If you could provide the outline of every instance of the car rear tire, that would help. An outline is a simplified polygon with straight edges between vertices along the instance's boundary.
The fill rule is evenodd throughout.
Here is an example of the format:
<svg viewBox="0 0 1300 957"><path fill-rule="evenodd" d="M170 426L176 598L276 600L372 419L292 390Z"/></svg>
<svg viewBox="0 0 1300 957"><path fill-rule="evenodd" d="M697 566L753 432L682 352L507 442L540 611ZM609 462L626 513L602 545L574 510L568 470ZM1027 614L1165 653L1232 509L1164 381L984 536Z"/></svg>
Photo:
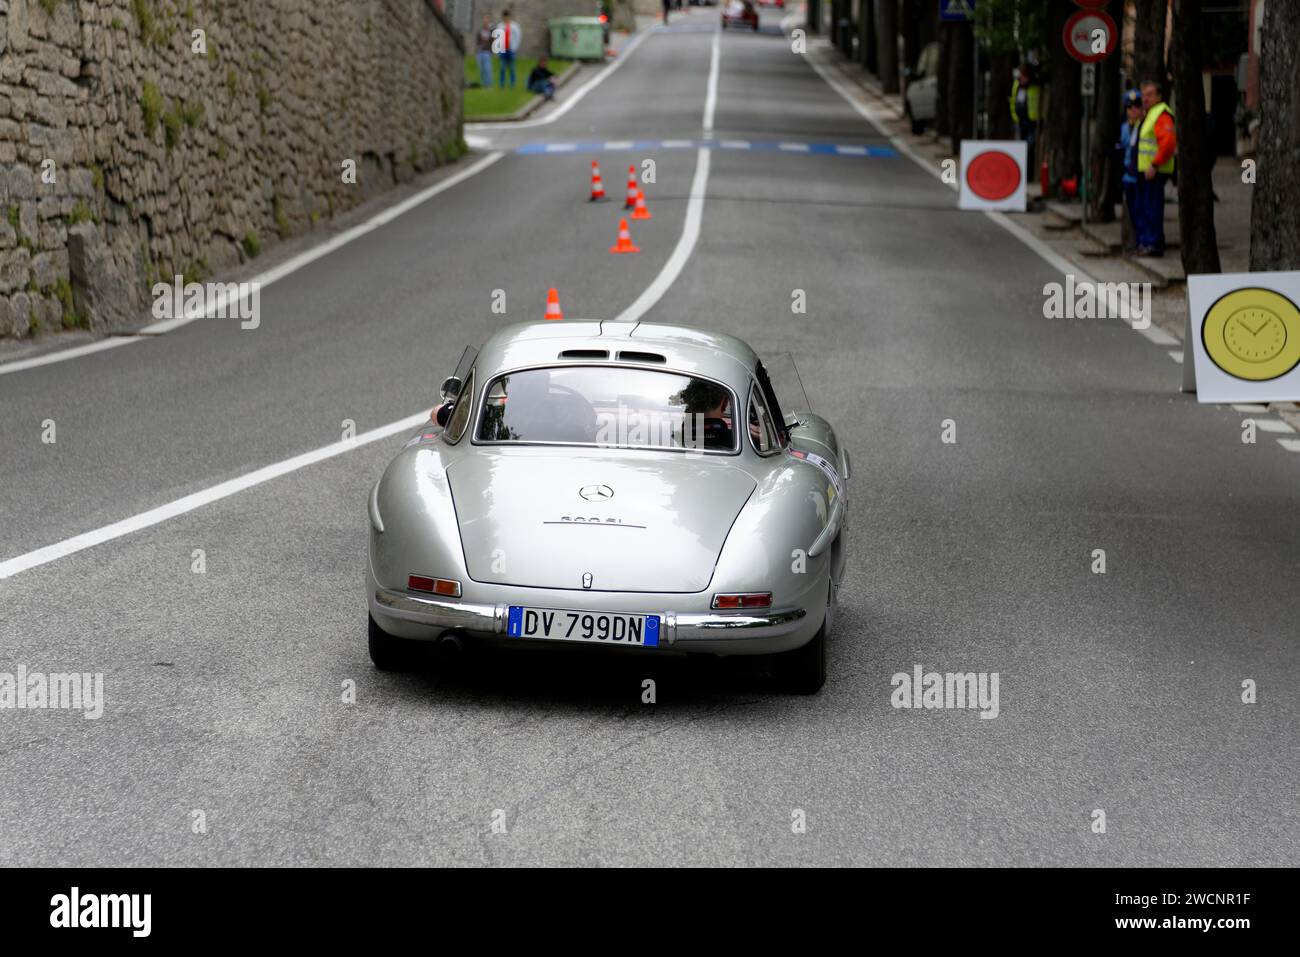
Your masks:
<svg viewBox="0 0 1300 957"><path fill-rule="evenodd" d="M420 643L392 635L383 630L370 615L368 619L368 646L370 656L375 667L382 671L399 671L412 669L423 662L425 649Z"/></svg>
<svg viewBox="0 0 1300 957"><path fill-rule="evenodd" d="M777 684L782 690L792 694L809 695L816 694L824 685L826 677L826 627L824 622L815 635L804 645L794 650L775 655L772 662L772 673Z"/></svg>

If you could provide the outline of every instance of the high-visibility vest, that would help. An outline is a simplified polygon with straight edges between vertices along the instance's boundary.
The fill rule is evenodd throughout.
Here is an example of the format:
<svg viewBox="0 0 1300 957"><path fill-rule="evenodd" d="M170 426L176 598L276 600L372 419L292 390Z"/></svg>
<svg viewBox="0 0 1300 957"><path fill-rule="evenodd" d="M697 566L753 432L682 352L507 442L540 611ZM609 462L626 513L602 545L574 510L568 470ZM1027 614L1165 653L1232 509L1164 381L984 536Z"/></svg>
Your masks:
<svg viewBox="0 0 1300 957"><path fill-rule="evenodd" d="M1041 88L1039 84L1031 82L1026 89L1028 118L1029 122L1037 122L1039 118L1039 105ZM1020 81L1018 76L1014 79L1010 99L1010 109L1013 122L1018 122L1020 118L1017 114L1016 107L1016 102L1020 87Z"/></svg>
<svg viewBox="0 0 1300 957"><path fill-rule="evenodd" d="M1166 103L1161 102L1149 109L1140 129L1138 147L1138 172L1143 173L1150 168L1158 150L1158 145L1155 133L1155 125L1162 113L1169 113L1172 119L1173 115ZM1173 174L1175 166L1175 156L1171 155L1167 161L1157 166L1157 172L1165 174Z"/></svg>

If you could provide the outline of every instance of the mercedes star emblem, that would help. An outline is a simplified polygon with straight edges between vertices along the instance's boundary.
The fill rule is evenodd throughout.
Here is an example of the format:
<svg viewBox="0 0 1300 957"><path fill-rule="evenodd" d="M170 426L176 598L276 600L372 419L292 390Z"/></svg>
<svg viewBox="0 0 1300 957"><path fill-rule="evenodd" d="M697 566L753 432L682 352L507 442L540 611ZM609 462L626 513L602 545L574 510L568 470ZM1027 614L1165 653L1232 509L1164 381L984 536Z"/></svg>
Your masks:
<svg viewBox="0 0 1300 957"><path fill-rule="evenodd" d="M613 489L607 485L590 485L580 488L579 495L584 499L590 501L604 501L612 498L614 495Z"/></svg>

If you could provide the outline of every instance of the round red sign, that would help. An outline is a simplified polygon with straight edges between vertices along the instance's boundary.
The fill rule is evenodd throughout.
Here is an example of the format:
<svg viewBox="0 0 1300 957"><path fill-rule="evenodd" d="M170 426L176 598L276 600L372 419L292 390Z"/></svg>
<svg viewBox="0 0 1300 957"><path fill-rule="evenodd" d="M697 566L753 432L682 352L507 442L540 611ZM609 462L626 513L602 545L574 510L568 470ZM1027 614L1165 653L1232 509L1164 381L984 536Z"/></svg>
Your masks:
<svg viewBox="0 0 1300 957"><path fill-rule="evenodd" d="M980 198L989 201L1000 201L1013 195L1021 185L1022 173L1018 163L1010 154L997 150L988 150L974 157L967 165L966 176L967 183L971 191Z"/></svg>
<svg viewBox="0 0 1300 957"><path fill-rule="evenodd" d="M1063 44L1071 57L1082 63L1095 63L1105 59L1113 53L1118 39L1118 30L1113 19L1104 10L1079 10L1068 19L1063 30ZM1102 45L1102 52L1093 52L1099 40Z"/></svg>

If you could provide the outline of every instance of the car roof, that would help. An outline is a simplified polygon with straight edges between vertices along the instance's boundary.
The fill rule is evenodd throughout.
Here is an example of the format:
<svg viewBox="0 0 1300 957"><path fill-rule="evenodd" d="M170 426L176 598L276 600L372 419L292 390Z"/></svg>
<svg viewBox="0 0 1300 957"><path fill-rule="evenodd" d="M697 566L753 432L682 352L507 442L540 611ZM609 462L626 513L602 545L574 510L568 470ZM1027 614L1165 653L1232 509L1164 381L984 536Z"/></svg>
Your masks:
<svg viewBox="0 0 1300 957"><path fill-rule="evenodd" d="M717 379L739 389L743 387L757 364L757 356L748 344L736 337L693 327L656 323L577 320L520 322L507 326L492 335L480 348L475 364L482 375L523 367L571 362L633 364L653 368L663 368ZM586 350L609 352L608 361L593 357L561 356L567 352ZM626 357L623 353L637 353L663 356L663 362Z"/></svg>

